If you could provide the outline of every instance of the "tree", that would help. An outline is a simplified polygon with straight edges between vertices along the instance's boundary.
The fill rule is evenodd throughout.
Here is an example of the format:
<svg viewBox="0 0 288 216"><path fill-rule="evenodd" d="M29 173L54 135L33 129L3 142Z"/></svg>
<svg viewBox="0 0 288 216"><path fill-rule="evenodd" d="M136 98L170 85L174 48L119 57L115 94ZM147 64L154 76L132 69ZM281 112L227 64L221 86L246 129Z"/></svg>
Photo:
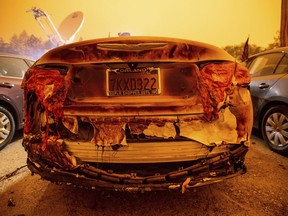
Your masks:
<svg viewBox="0 0 288 216"><path fill-rule="evenodd" d="M11 53L25 56L30 57L34 59L38 59L46 50L46 46L45 48L46 43L43 43L41 39L34 36L33 34L29 36L26 31L23 31L19 36L15 34L12 36L10 41L9 48L8 52Z"/></svg>
<svg viewBox="0 0 288 216"><path fill-rule="evenodd" d="M249 51L248 49L249 56L256 54L263 51L272 49L280 47L280 31L277 31L276 34L273 39L273 42L266 47L261 47L255 44L249 44ZM231 55L238 61L241 61L241 57L243 52L243 49L245 44L244 42L238 45L228 45L222 48L226 51Z"/></svg>
<svg viewBox="0 0 288 216"><path fill-rule="evenodd" d="M268 50L280 47L281 46L280 41L280 31L277 31L276 34L273 39L274 39L273 43L269 44L267 48L267 50Z"/></svg>
<svg viewBox="0 0 288 216"><path fill-rule="evenodd" d="M241 61L241 57L243 52L243 49L245 44L243 41L241 44L237 45L229 45L222 48L229 53L231 55L238 61ZM265 50L265 48L257 46L258 45L253 44L249 44L249 51L248 49L249 56L260 52Z"/></svg>
<svg viewBox="0 0 288 216"><path fill-rule="evenodd" d="M44 53L43 48L43 44L41 40L33 35L31 35L26 41L25 45L26 51L27 54L25 55L31 56L35 59L37 59Z"/></svg>
<svg viewBox="0 0 288 216"><path fill-rule="evenodd" d="M26 42L28 39L28 35L26 31L23 31L18 37L15 33L12 37L10 41L10 45L11 49L10 52L13 53L21 55L25 55L26 53Z"/></svg>
<svg viewBox="0 0 288 216"><path fill-rule="evenodd" d="M3 53L9 53L10 49L10 44L9 43L5 43L5 40L4 42L3 38L0 37L0 51Z"/></svg>
<svg viewBox="0 0 288 216"><path fill-rule="evenodd" d="M49 40L43 42L40 37L38 38L32 34L29 36L25 30L19 36L15 34L10 38L10 43L5 43L3 39L0 36L0 52L2 52L22 55L30 57L37 59L47 51L55 47ZM272 43L265 48L259 46L255 44L249 44L249 48L248 52L250 56L265 50L269 50L280 46L280 31L277 31ZM236 61L241 61L241 57L243 52L243 50L245 43L243 42L237 45L228 45L222 48L230 54L235 57ZM83 40L82 36L79 41Z"/></svg>

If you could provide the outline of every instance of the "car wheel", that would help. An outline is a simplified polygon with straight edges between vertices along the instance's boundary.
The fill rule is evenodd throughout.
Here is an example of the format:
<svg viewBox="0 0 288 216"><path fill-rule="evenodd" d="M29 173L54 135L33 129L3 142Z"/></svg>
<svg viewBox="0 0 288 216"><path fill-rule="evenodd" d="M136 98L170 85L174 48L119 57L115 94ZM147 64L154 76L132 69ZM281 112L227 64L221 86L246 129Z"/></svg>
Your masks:
<svg viewBox="0 0 288 216"><path fill-rule="evenodd" d="M14 135L15 131L15 123L12 114L5 108L0 106L0 150L4 148L6 145L10 143Z"/></svg>
<svg viewBox="0 0 288 216"><path fill-rule="evenodd" d="M288 152L288 106L284 105L279 105L281 106L276 106L269 109L265 114L262 122L261 129L263 137L266 142L273 151L280 153L284 153Z"/></svg>

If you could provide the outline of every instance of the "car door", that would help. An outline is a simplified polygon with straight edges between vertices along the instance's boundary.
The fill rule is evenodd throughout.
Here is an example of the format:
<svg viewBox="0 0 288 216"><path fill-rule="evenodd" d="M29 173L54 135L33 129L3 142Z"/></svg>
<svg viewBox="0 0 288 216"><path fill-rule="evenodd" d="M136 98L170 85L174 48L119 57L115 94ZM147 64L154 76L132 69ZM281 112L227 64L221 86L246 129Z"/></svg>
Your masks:
<svg viewBox="0 0 288 216"><path fill-rule="evenodd" d="M17 125L16 128L20 127L24 123L22 122L23 116L23 91L21 88L21 84L24 74L30 66L30 62L26 62L25 59L9 56L0 56L0 101L4 101L14 108L18 116L20 126Z"/></svg>
<svg viewBox="0 0 288 216"><path fill-rule="evenodd" d="M280 73L287 65L287 57L282 53L268 53L270 54L261 55L253 59L251 63L249 64L249 68L251 76L251 81L250 88L253 106L254 118L254 126L258 127L257 126L258 119L259 117L259 113L262 108L267 102L265 99L267 94L273 86L279 79L286 74Z"/></svg>

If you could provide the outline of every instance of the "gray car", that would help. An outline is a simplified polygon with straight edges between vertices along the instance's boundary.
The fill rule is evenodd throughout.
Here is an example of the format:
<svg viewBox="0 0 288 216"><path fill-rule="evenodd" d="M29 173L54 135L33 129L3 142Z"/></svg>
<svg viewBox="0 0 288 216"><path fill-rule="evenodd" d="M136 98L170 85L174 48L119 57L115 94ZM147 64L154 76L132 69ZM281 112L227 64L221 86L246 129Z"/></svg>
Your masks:
<svg viewBox="0 0 288 216"><path fill-rule="evenodd" d="M26 58L10 54L0 54L0 150L10 143L13 137L16 130L23 128L23 91L20 87L24 74L34 61Z"/></svg>
<svg viewBox="0 0 288 216"><path fill-rule="evenodd" d="M254 127L258 129L266 142L273 151L280 153L288 153L288 77L288 47L283 47L260 53L249 58L246 63L250 71L252 81L251 82L250 87L252 98L254 117Z"/></svg>

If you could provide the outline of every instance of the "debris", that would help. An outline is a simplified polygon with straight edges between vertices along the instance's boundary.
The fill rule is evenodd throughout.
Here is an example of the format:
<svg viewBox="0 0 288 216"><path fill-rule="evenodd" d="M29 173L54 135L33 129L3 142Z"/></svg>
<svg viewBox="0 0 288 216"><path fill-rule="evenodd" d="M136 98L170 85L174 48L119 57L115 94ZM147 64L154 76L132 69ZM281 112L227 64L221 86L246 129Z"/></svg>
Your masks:
<svg viewBox="0 0 288 216"><path fill-rule="evenodd" d="M15 170L12 172L0 177L0 182L10 178L13 176L14 176L19 173L18 172L18 171L28 166L26 165L22 165L24 166L19 167Z"/></svg>
<svg viewBox="0 0 288 216"><path fill-rule="evenodd" d="M11 207L15 207L16 206L13 200L10 198L8 201L8 206Z"/></svg>
<svg viewBox="0 0 288 216"><path fill-rule="evenodd" d="M187 187L191 180L191 179L189 176L183 183L181 189L182 194L186 191Z"/></svg>

